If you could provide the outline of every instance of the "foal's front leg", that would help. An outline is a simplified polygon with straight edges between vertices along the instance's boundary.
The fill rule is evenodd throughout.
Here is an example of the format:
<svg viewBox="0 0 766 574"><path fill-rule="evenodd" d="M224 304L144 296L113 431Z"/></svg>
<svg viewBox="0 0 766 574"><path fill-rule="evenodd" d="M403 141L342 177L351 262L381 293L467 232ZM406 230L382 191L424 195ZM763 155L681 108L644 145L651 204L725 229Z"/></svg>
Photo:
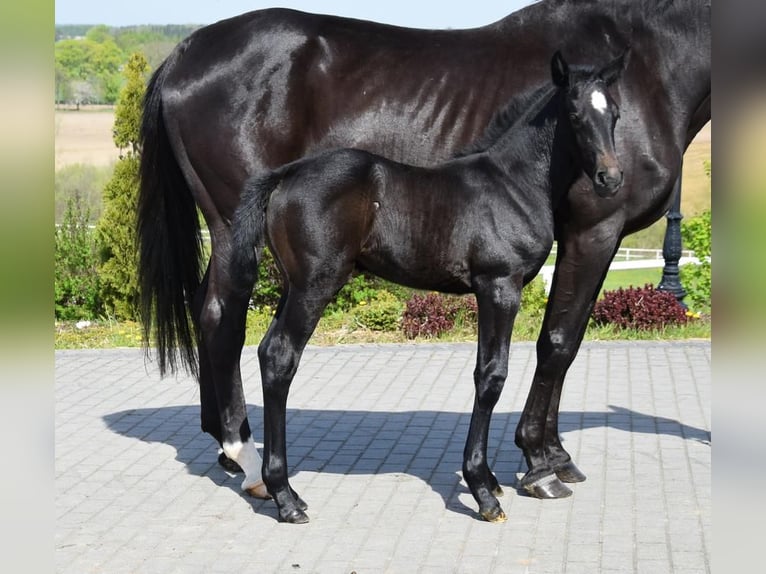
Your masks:
<svg viewBox="0 0 766 574"><path fill-rule="evenodd" d="M464 451L463 474L470 490L479 505L479 512L484 519L491 522L501 522L507 519L497 499L502 492L487 462L487 444L490 420L494 408L500 396L507 376L510 338L520 299L521 281L505 277L476 282L476 289L479 314L479 336L476 368L474 374L476 393L469 431Z"/></svg>

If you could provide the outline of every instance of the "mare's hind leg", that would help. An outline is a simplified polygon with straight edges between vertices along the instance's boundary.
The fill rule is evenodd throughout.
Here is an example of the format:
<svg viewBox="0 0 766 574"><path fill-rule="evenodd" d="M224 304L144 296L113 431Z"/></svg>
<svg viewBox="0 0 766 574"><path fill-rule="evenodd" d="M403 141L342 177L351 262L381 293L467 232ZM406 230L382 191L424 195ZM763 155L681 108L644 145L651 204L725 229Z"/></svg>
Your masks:
<svg viewBox="0 0 766 574"><path fill-rule="evenodd" d="M226 456L237 464L245 473L241 488L252 495L261 498L268 497L261 475L262 462L253 441L247 415L239 365L240 356L244 341L246 312L252 286L248 281L241 282L236 290L227 273L219 270L214 252L208 271L207 291L202 305L200 317L200 351L205 352L210 375L206 379L206 386L200 390L208 397L214 396L217 403L220 432L218 439ZM247 282L249 287L242 287Z"/></svg>
<svg viewBox="0 0 766 574"><path fill-rule="evenodd" d="M199 377L200 397L200 410L201 429L210 435L221 445L223 441L221 431L222 427L216 395L211 364L209 359L208 350L203 338L199 336L198 342ZM209 266L199 288L196 292L192 306L192 317L197 331L199 334L201 317L208 288ZM231 472L242 472L241 467L233 460L229 458L221 451L217 462L227 470Z"/></svg>
<svg viewBox="0 0 766 574"><path fill-rule="evenodd" d="M464 452L463 474L471 492L479 505L479 512L484 519L491 522L501 522L507 519L497 499L497 495L502 493L496 478L492 473L487 462L487 443L491 415L502 391L507 375L510 339L514 320L519 304L521 281L514 281L507 277L501 279L477 280L476 290L479 313L479 336L476 368L474 374L476 393L472 416Z"/></svg>
<svg viewBox="0 0 766 574"><path fill-rule="evenodd" d="M306 523L309 519L305 512L306 505L289 484L286 445L286 405L289 388L297 370L302 353L321 316L325 307L338 288L326 289L321 294L317 287L311 296L291 286L258 350L264 395L264 453L263 478L269 493L276 502L280 521L292 523Z"/></svg>
<svg viewBox="0 0 766 574"><path fill-rule="evenodd" d="M616 234L609 229L610 222L604 222L601 227L577 234L569 233L560 241L555 273L545 317L537 345L537 365L530 391L516 430L515 442L524 453L529 469L520 484L529 494L541 498L561 498L573 493L563 482L580 482L586 477L577 467L561 444L558 426L558 410L565 376L580 346L593 305L617 245Z"/></svg>

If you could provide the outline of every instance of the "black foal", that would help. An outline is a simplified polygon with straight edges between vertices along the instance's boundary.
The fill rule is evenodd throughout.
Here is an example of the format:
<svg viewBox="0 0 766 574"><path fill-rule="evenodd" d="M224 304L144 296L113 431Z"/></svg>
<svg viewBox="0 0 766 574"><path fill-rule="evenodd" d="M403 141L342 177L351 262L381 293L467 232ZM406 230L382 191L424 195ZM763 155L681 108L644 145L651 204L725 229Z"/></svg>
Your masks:
<svg viewBox="0 0 766 574"><path fill-rule="evenodd" d="M247 183L232 224L233 254L230 271L242 293L252 288L260 253L267 241L284 277L284 289L276 315L259 349L264 399L264 444L263 479L285 522L307 522L306 505L289 486L286 453L285 422L287 394L304 348L326 307L356 266L394 282L417 288L476 295L479 313L477 362L474 375L476 396L464 454L463 475L486 521L503 521L506 517L496 497L502 491L486 460L489 423L506 378L511 334L523 286L537 275L554 241L553 213L560 198L583 172L591 179L596 195L609 198L621 186L622 178L614 147L614 129L619 110L607 89L624 68L625 53L600 70L569 67L558 51L551 60L552 83L512 100L494 119L484 137L464 154L434 168L413 167L356 149L342 149L293 162ZM522 480L527 490L546 489L546 470Z"/></svg>

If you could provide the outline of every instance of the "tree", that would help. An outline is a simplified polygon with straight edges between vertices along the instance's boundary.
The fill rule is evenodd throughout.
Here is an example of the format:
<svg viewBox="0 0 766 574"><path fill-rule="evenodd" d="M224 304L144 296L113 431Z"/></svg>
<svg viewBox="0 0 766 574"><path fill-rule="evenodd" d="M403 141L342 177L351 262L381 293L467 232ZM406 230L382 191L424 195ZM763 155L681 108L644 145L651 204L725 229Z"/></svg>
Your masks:
<svg viewBox="0 0 766 574"><path fill-rule="evenodd" d="M104 210L97 226L97 236L101 261L99 271L102 287L102 294L106 308L118 318L131 320L137 318L138 300L137 260L135 228L135 215L139 183L141 103L145 92L145 84L149 69L145 57L137 52L130 57L124 73L125 83L117 101L113 133L115 145L122 150L128 147L128 152L118 160L112 177L105 187L103 199Z"/></svg>
<svg viewBox="0 0 766 574"><path fill-rule="evenodd" d="M101 99L98 93L97 82L95 78L90 81L78 80L71 81L69 84L69 92L73 102L77 104L78 108L81 104L85 105L95 103Z"/></svg>
<svg viewBox="0 0 766 574"><path fill-rule="evenodd" d="M142 103L145 90L146 77L148 73L149 67L146 59L142 53L138 52L131 55L126 66L125 75L125 85L120 94L115 111L115 120L113 134L115 145L121 150L129 147L134 154L139 152L140 126L142 114Z"/></svg>
<svg viewBox="0 0 766 574"><path fill-rule="evenodd" d="M103 44L111 41L112 43L114 40L109 29L106 25L101 24L92 27L87 31L85 35L86 39L98 44Z"/></svg>
<svg viewBox="0 0 766 574"><path fill-rule="evenodd" d="M59 103L68 102L73 100L72 90L66 70L57 62L55 65L55 103Z"/></svg>
<svg viewBox="0 0 766 574"><path fill-rule="evenodd" d="M125 59L125 55L104 26L98 26L90 30L85 38L66 39L56 42L54 50L55 65L61 77L57 77L57 83L62 84L76 82L87 82L91 86L90 90L95 94L95 99L100 102L114 103L117 97L121 80L120 75L120 69ZM59 93L67 93L62 86Z"/></svg>

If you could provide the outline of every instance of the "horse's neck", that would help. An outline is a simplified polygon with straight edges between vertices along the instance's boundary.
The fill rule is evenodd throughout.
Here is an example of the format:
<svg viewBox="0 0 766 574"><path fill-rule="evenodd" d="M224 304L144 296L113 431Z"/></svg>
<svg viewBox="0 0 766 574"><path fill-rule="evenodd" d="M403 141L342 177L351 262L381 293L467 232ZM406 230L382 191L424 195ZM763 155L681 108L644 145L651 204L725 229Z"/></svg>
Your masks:
<svg viewBox="0 0 766 574"><path fill-rule="evenodd" d="M567 136L559 127L557 119L553 116L540 123L521 122L509 130L492 146L485 153L506 177L510 193L521 194L530 197L534 195L550 199L551 208L556 208L561 197L575 179L577 167L570 151L571 147L565 140Z"/></svg>
<svg viewBox="0 0 766 574"><path fill-rule="evenodd" d="M672 103L674 114L692 114L710 93L710 63L711 35L710 0L611 0L607 1L569 0L544 0L513 13L499 22L511 50L516 46L517 38L533 34L539 41L535 48L548 57L557 49L562 49L563 53L581 61L606 61L628 47L632 48L630 60L622 80L638 86L649 82L667 95L667 100ZM588 30L587 38L582 37L582 30Z"/></svg>
<svg viewBox="0 0 766 574"><path fill-rule="evenodd" d="M671 3L657 20L653 22L640 14L634 14L635 41L628 72L635 66L637 74L646 79L658 74L663 87L672 101L681 103L691 109L677 110L691 114L710 91L711 75L711 37L710 0L677 0Z"/></svg>

